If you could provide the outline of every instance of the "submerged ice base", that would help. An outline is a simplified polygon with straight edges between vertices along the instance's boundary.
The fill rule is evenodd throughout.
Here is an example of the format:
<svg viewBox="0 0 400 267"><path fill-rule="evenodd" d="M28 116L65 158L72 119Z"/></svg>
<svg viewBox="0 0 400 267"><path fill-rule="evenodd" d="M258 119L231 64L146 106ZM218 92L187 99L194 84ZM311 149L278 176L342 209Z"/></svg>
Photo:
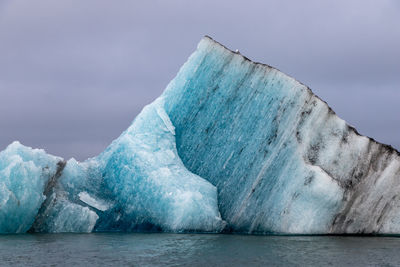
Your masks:
<svg viewBox="0 0 400 267"><path fill-rule="evenodd" d="M233 52L206 36L161 96L143 109L129 128L100 155L81 163L71 159L66 162L60 158L14 143L0 153L0 233L31 232L151 231L186 232L222 232L316 234L341 233L400 233L400 203L398 195L400 188L400 155L396 150L359 134L341 119L307 87L270 66L253 62L238 53Z"/></svg>

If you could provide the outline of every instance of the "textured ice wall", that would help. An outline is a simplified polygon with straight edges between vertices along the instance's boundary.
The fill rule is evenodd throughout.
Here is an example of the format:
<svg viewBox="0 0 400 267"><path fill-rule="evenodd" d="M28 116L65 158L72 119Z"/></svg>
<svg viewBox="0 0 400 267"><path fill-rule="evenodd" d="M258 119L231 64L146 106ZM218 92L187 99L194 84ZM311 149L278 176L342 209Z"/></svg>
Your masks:
<svg viewBox="0 0 400 267"><path fill-rule="evenodd" d="M32 229L38 232L79 232L102 231L171 231L178 232L187 231L210 232L219 232L224 228L225 222L221 219L218 208L216 188L205 180L187 170L178 156L175 143L175 132L174 127L164 109L163 99L159 99L150 105L146 106L130 127L101 154L97 157L80 163L73 159L68 161L51 193L39 214Z"/></svg>
<svg viewBox="0 0 400 267"><path fill-rule="evenodd" d="M359 134L342 120L307 87L270 66L253 62L239 54L231 51L206 36L163 94L166 104L166 110L176 128L177 149L186 167L217 186L219 194L219 207L223 218L233 230L248 232L311 233L400 233L400 202L398 198L400 173L399 153L390 147L376 142Z"/></svg>
<svg viewBox="0 0 400 267"><path fill-rule="evenodd" d="M31 226L45 198L43 193L48 184L56 174L61 159L47 154L42 150L26 147L15 141L4 150L0 152L0 233L22 233L27 231Z"/></svg>
<svg viewBox="0 0 400 267"><path fill-rule="evenodd" d="M99 217L96 212L92 210L83 203L79 201L79 195L73 189L78 189L88 182L86 168L85 168L88 164L76 162L73 158L66 163L65 162L62 171L56 178L52 184L52 187L45 191L46 195L46 199L43 203L30 230L32 232L49 232L53 233L62 232L89 232L93 231ZM72 181L76 183L71 183Z"/></svg>
<svg viewBox="0 0 400 267"><path fill-rule="evenodd" d="M396 150L359 134L342 120L307 87L270 66L253 62L239 54L231 51L206 36L160 98L144 108L129 128L100 155L81 163L73 159L67 161L21 145L16 142L0 153L0 233L39 232L143 231L208 232L232 231L251 233L400 233L400 155Z"/></svg>
<svg viewBox="0 0 400 267"><path fill-rule="evenodd" d="M154 227L164 231L194 231L217 232L224 228L224 223L221 219L218 209L217 196L217 190L212 184L187 170L178 156L175 141L175 129L164 109L164 99L160 98L144 108L129 128L100 155L96 159L100 165L106 188L112 192L118 213L113 223L118 229L129 230L145 230L149 227Z"/></svg>

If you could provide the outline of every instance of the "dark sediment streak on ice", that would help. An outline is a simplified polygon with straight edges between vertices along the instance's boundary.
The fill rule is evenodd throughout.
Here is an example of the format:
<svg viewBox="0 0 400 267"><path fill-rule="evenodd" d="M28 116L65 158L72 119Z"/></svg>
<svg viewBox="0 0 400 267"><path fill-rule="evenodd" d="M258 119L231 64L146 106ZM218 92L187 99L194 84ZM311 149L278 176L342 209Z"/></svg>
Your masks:
<svg viewBox="0 0 400 267"><path fill-rule="evenodd" d="M14 143L0 153L0 233L19 232L62 232L121 231L218 232L309 234L400 234L400 153L391 147L359 134L356 130L338 117L332 109L306 86L270 66L252 61L239 53L230 50L206 36L159 99L144 108L129 128L100 155L81 163L71 159L67 161Z"/></svg>

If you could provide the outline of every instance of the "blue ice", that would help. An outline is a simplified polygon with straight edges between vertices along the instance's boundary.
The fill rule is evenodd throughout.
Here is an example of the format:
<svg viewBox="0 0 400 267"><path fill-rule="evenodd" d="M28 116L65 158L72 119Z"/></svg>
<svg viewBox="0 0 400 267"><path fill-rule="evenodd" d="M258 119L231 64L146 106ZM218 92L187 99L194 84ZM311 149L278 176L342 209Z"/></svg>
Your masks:
<svg viewBox="0 0 400 267"><path fill-rule="evenodd" d="M39 232L147 231L186 232L222 232L312 234L337 233L400 233L400 205L396 203L399 188L400 154L391 148L360 135L333 112L326 103L313 94L309 88L270 66L252 62L238 53L232 52L206 36L160 97L145 107L128 128L98 156L82 162L71 159L67 161L21 145L15 142L0 153L0 233Z"/></svg>

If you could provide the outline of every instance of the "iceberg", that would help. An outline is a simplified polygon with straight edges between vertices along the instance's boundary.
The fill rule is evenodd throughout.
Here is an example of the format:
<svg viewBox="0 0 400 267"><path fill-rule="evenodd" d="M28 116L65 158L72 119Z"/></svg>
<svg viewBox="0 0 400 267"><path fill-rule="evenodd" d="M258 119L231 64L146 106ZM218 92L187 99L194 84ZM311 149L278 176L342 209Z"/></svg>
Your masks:
<svg viewBox="0 0 400 267"><path fill-rule="evenodd" d="M32 149L15 142L0 153L0 233L53 232L147 231L182 232L232 232L266 234L400 234L400 153L393 148L361 135L335 114L332 109L306 86L271 66L251 61L238 52L234 52L206 36L159 98L145 107L128 128L99 155L83 162L72 159L65 161L61 158L46 154L43 150Z"/></svg>
<svg viewBox="0 0 400 267"><path fill-rule="evenodd" d="M46 154L43 150L29 148L22 145L18 142L14 142L4 150L0 152L0 233L23 233L29 230L35 219L42 204L45 200L44 193L58 176L63 165L63 159Z"/></svg>

